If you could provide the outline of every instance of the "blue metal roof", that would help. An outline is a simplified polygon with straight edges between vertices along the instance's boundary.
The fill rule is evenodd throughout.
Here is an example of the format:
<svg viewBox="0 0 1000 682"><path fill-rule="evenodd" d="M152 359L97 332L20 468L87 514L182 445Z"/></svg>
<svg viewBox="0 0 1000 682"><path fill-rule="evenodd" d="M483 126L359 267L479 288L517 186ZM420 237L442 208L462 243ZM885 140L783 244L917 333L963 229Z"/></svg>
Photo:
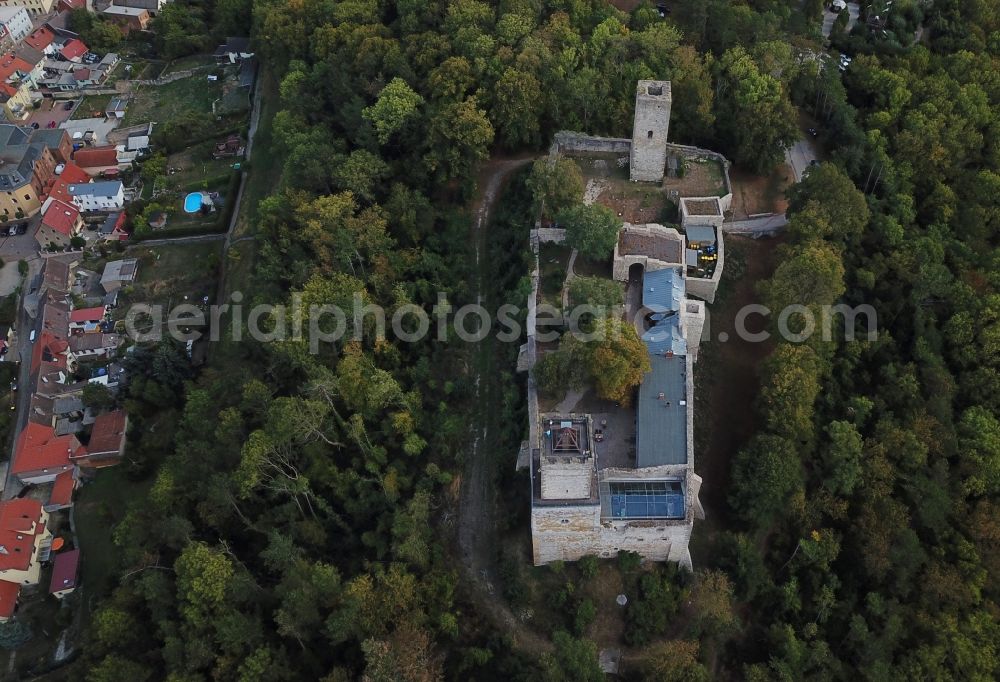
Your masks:
<svg viewBox="0 0 1000 682"><path fill-rule="evenodd" d="M643 334L642 339L645 343L650 354L662 356L671 353L675 355L687 355L686 341L683 337L680 328L678 315L674 314L657 323Z"/></svg>
<svg viewBox="0 0 1000 682"><path fill-rule="evenodd" d="M643 286L642 305L658 312L663 311L680 310L681 303L685 295L685 284L679 268L668 268L664 269L646 272L643 278Z"/></svg>
<svg viewBox="0 0 1000 682"><path fill-rule="evenodd" d="M608 513L612 518L620 519L683 518L685 514L683 486L680 481L611 481L609 485Z"/></svg>
<svg viewBox="0 0 1000 682"><path fill-rule="evenodd" d="M687 464L686 358L682 356L669 357L650 354L651 372L646 374L640 387L637 405L636 462L638 467Z"/></svg>

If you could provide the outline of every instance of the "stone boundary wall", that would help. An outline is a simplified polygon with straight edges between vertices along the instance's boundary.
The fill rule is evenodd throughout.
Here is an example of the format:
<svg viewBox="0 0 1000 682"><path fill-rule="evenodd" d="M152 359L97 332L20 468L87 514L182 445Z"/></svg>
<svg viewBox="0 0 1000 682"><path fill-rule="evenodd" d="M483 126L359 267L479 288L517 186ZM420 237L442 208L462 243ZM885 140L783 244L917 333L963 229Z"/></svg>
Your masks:
<svg viewBox="0 0 1000 682"><path fill-rule="evenodd" d="M631 140L623 138L612 138L593 136L571 131L559 131L554 137L554 141L550 148L550 160L555 158L561 153L603 153L630 154L631 148Z"/></svg>
<svg viewBox="0 0 1000 682"><path fill-rule="evenodd" d="M732 186L729 174L730 162L725 156L717 152L693 146L672 143L668 143L667 148L668 155L672 153L687 159L709 158L718 162L723 166L723 181L725 194L719 198L721 208L724 213L730 209L732 200Z"/></svg>
<svg viewBox="0 0 1000 682"><path fill-rule="evenodd" d="M598 154L602 153L631 154L631 140L624 138L613 138L594 136L572 131L561 131L555 134L549 153L550 161L554 161L561 154L567 153L584 154ZM667 154L680 156L687 159L707 158L719 162L723 169L723 182L725 194L719 198L721 208L724 213L730 209L732 200L732 186L729 174L730 162L723 154L695 146L672 143L667 143Z"/></svg>
<svg viewBox="0 0 1000 682"><path fill-rule="evenodd" d="M531 274L531 291L528 302L528 309L526 322L527 330L526 346L527 362L527 412L529 423L528 448L529 475L533 481L534 476L532 450L540 447L539 422L538 424L539 406L537 387L533 377L533 371L537 358L536 325L536 312L540 283L540 264L539 259L540 233L541 229L537 222L530 235L530 245L534 258L534 265Z"/></svg>

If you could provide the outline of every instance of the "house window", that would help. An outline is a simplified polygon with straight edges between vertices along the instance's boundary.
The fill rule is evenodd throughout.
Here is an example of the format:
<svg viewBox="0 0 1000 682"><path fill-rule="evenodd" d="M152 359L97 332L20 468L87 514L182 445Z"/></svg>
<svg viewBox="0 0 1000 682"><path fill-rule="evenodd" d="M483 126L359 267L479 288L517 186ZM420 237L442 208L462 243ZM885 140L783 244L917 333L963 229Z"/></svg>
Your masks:
<svg viewBox="0 0 1000 682"><path fill-rule="evenodd" d="M30 201L31 198L29 194L25 194L27 195L24 195L24 199Z"/></svg>

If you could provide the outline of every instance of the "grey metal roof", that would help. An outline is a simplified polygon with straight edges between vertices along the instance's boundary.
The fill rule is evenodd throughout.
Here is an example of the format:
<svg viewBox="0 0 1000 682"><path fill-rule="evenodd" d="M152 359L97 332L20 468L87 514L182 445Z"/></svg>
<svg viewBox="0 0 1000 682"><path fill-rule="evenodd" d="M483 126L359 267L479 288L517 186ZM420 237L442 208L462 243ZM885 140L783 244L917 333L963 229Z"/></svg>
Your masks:
<svg viewBox="0 0 1000 682"><path fill-rule="evenodd" d="M86 195L97 196L116 196L123 188L121 180L110 181L96 182L81 184L70 185L68 191L71 196L82 196Z"/></svg>
<svg viewBox="0 0 1000 682"><path fill-rule="evenodd" d="M686 360L684 356L667 357L650 354L652 370L644 378L640 388L637 406L636 463L639 468L665 465L679 465L687 463L687 406L682 402L686 400Z"/></svg>
<svg viewBox="0 0 1000 682"><path fill-rule="evenodd" d="M658 312L673 310L680 310L682 300L685 293L685 285L679 269L671 267L659 270L649 271L644 274L643 283L642 305Z"/></svg>
<svg viewBox="0 0 1000 682"><path fill-rule="evenodd" d="M708 225L690 225L685 228L688 242L692 242L714 244L716 241L715 227Z"/></svg>
<svg viewBox="0 0 1000 682"><path fill-rule="evenodd" d="M110 212L109 214L104 222L99 229L99 233L103 235L108 235L113 233L121 212L120 211Z"/></svg>

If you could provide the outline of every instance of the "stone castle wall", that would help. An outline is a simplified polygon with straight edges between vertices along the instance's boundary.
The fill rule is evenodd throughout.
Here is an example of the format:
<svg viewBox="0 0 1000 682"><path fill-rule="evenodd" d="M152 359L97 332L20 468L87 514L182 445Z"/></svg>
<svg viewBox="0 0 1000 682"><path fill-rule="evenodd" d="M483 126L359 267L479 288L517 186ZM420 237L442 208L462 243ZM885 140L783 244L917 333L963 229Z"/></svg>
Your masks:
<svg viewBox="0 0 1000 682"><path fill-rule="evenodd" d="M557 561L575 561L587 556L614 558L621 550L634 552L649 560L678 562L690 569L692 564L688 546L693 526L689 520L623 521L607 521L602 524L599 505L536 506L532 507L531 522L533 556L535 565L542 565Z"/></svg>

